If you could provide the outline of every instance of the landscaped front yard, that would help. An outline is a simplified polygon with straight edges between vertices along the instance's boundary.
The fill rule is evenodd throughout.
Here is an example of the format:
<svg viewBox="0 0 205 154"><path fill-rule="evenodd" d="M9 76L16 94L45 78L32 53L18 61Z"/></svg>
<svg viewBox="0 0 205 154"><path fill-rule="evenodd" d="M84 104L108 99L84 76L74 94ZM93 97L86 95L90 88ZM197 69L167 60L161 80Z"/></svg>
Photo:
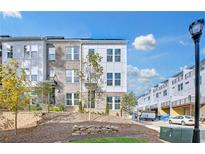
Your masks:
<svg viewBox="0 0 205 154"><path fill-rule="evenodd" d="M50 113L45 113L38 121L36 126L34 126L27 128L23 127L18 129L18 134L14 136L14 130L4 130L0 129L0 142L14 142L39 143L46 142L44 143L60 142L64 143L66 142L70 142L99 143L97 142L104 143L126 143L157 142L161 142L159 139L159 133L140 124L128 119L124 119L120 117L92 114L91 121L88 121L88 114L85 113L83 114L72 112L54 112ZM120 130L114 133L105 131L106 132L93 134L92 133L88 134L83 134L79 135L73 133L73 129L75 125L84 127L97 126L102 127L107 126L111 126ZM19 121L21 121L20 116L19 117Z"/></svg>

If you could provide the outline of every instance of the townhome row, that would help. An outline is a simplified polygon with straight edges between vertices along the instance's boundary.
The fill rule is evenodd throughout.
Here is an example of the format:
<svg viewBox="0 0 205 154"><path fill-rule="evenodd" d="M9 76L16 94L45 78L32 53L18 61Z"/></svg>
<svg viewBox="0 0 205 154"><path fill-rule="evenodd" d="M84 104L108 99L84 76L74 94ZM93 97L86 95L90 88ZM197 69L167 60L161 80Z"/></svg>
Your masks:
<svg viewBox="0 0 205 154"><path fill-rule="evenodd" d="M92 110L96 112L104 112L106 104L107 102L112 113L119 112L121 99L122 95L127 92L127 41L122 39L90 39L78 38L70 39L62 37L53 36L41 37L22 37L0 36L0 58L2 63L6 63L10 59L16 59L19 63L21 68L26 69L27 80L31 80L33 84L43 81L47 81L53 85L53 91L50 97L50 104L64 104L67 108L72 108L78 105L81 99L85 105L88 103L88 91L85 86L85 83L79 78L79 72L83 71L82 69L88 53L93 52L98 53L102 57L101 66L103 66L102 85L103 94L100 98L93 92L92 92L96 100L91 105ZM36 103L36 100L32 99L32 103Z"/></svg>
<svg viewBox="0 0 205 154"><path fill-rule="evenodd" d="M181 71L168 79L160 83L153 87L148 91L144 94L142 96L138 97L138 105L137 107L138 111L145 111L154 112L159 115L168 115L172 116L181 115L194 115L195 93L195 69L193 65L192 67L186 68ZM201 116L205 116L205 59L201 61L200 66L200 94L201 98L200 105L200 110Z"/></svg>

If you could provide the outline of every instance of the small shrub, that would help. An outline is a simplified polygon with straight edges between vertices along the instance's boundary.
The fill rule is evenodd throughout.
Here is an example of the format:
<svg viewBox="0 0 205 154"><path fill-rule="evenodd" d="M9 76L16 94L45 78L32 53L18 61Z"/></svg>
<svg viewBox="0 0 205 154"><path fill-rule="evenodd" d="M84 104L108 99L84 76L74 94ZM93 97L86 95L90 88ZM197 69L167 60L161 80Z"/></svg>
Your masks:
<svg viewBox="0 0 205 154"><path fill-rule="evenodd" d="M49 111L56 111L56 112L60 111L64 111L64 106L63 105L59 105L53 106L55 105L51 105L48 107Z"/></svg>
<svg viewBox="0 0 205 154"><path fill-rule="evenodd" d="M38 104L36 105L30 105L30 111L37 111L42 110L42 107Z"/></svg>

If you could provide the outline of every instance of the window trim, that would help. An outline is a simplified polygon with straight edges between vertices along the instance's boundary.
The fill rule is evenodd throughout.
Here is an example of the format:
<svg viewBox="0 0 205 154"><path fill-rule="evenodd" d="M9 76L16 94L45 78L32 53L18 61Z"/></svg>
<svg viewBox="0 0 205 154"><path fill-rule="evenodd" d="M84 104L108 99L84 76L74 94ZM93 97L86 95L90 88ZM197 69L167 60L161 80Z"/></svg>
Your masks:
<svg viewBox="0 0 205 154"><path fill-rule="evenodd" d="M113 73L107 73L107 81L106 79L107 83L107 87L108 86L113 86L113 77ZM108 78L108 74L112 75L112 76L109 80ZM112 83L111 85L108 85L108 81L112 81L111 83ZM112 78L112 79L111 80L111 78Z"/></svg>
<svg viewBox="0 0 205 154"><path fill-rule="evenodd" d="M121 62L121 49L120 48L116 48L115 51L115 62ZM119 50L119 55L116 55L116 51ZM116 57L119 57L119 61L116 61Z"/></svg>
<svg viewBox="0 0 205 154"><path fill-rule="evenodd" d="M66 60L67 61L79 61L80 59L80 47L78 46L66 46L65 48L65 52L66 58L65 56ZM78 53L77 54L74 52L76 47L77 49L78 47ZM67 59L67 55L71 55L71 59ZM69 49L70 47L71 51L70 54L69 52L68 54L67 49ZM78 59L75 59L75 55L78 55Z"/></svg>
<svg viewBox="0 0 205 154"><path fill-rule="evenodd" d="M113 49L112 48L108 48L106 51L107 57L106 55L107 60L106 58L107 62L113 62L113 53ZM108 54L109 49L111 52L112 50L112 53L110 54ZM111 61L108 61L108 57L112 59Z"/></svg>
<svg viewBox="0 0 205 154"><path fill-rule="evenodd" d="M122 86L121 85L121 77L121 73L114 73L114 78L115 86ZM119 74L120 75L120 79L116 79L116 74ZM120 81L119 83L120 83L119 85L116 85L116 81Z"/></svg>

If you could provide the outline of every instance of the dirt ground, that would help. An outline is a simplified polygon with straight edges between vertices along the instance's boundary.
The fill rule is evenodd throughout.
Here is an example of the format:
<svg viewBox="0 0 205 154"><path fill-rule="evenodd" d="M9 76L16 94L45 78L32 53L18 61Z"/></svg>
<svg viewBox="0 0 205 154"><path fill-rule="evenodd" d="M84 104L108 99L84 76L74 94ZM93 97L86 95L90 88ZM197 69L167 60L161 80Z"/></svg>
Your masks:
<svg viewBox="0 0 205 154"><path fill-rule="evenodd" d="M126 136L139 138L143 138L149 142L157 143L162 141L159 140L159 133L156 131L143 126L143 125L137 123L128 119L124 119L120 117L112 116L108 116L92 115L92 120L88 121L88 114L82 114L70 112L64 112L62 113L50 113L43 115L41 119L37 121L37 125L29 128L20 128L16 137L14 134L14 130L0 130L0 142L10 142L17 143L21 142L32 143L42 143L63 142L85 138L99 137L102 136L104 137L109 136ZM111 125L119 127L119 133L109 134L86 135L72 136L72 129L75 124L80 125Z"/></svg>
<svg viewBox="0 0 205 154"><path fill-rule="evenodd" d="M32 127L37 125L37 120L38 122L41 118L42 113L40 112L19 112L17 115L17 121L18 119L17 125L18 123L17 127L20 128L25 128ZM14 129L14 125L15 113L13 112L0 112L0 130L10 130Z"/></svg>

